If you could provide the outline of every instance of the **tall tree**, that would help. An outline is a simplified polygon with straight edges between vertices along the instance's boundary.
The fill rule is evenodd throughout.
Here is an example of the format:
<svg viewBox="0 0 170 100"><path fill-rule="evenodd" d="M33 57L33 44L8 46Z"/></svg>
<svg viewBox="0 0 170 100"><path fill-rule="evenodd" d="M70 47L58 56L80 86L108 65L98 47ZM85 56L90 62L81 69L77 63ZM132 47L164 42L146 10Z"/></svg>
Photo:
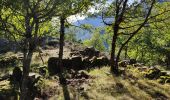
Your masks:
<svg viewBox="0 0 170 100"><path fill-rule="evenodd" d="M113 33L112 42L111 47L112 45L111 54L110 62L111 64L111 71L116 74L118 74L118 60L119 62L121 52L126 45L144 26L147 26L147 23L150 18L151 12L153 7L155 3L155 0L150 0L144 1L146 0L142 0L139 2L134 2L131 4L129 4L128 0L115 0L115 2L114 0L109 8L108 8L109 10L104 13L102 13L102 18L104 23L109 26L112 27ZM118 39L123 37L124 36L126 37L125 41L120 44L122 44L119 49L117 53L116 51L116 48L118 48L117 43L117 41ZM107 22L105 19L106 15L107 17L108 15L113 17L113 21L111 22ZM129 30L132 29L134 30Z"/></svg>
<svg viewBox="0 0 170 100"><path fill-rule="evenodd" d="M56 0L19 0L15 1L7 0L1 0L1 5L3 5L3 7L0 12L0 20L1 30L2 30L10 35L12 35L16 40L16 37L19 37L22 41L22 45L19 46L21 46L24 57L23 58L23 72L21 86L21 92L20 99L23 100L29 100L29 95L27 95L28 91L28 86L27 88L28 83L28 79L30 68L32 57L33 53L36 48L38 40L40 29L43 27L44 23L51 19L51 18L54 14L54 9L56 8L56 4L57 4Z"/></svg>
<svg viewBox="0 0 170 100"><path fill-rule="evenodd" d="M61 5L58 7L57 8L59 12L58 11L57 16L59 16L60 22L60 39L59 54L59 62L60 70L62 70L62 66L63 50L64 43L65 31L65 25L68 21L67 22L67 18L73 15L79 14L85 11L87 11L89 7L93 5L96 2L94 1L99 1L97 0L61 0L60 3Z"/></svg>

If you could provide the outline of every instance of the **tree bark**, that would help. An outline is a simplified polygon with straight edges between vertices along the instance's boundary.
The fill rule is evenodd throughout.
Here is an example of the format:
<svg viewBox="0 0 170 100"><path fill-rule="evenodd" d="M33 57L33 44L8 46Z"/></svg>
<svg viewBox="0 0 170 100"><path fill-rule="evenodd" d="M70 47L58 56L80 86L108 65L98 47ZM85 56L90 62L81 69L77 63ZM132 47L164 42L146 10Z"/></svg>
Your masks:
<svg viewBox="0 0 170 100"><path fill-rule="evenodd" d="M66 18L62 17L60 19L60 38L59 51L59 64L60 70L61 72L63 68L62 67L63 51L64 42L65 28L65 19Z"/></svg>
<svg viewBox="0 0 170 100"><path fill-rule="evenodd" d="M31 56L29 58L25 59L24 63L23 64L24 68L23 66L23 72L22 81L21 90L21 94L20 99L23 100L27 100L28 87L27 87L29 72L30 68L29 67L31 63L31 58L32 54L28 54Z"/></svg>
<svg viewBox="0 0 170 100"><path fill-rule="evenodd" d="M22 81L21 86L21 91L20 100L27 100L28 98L28 94L27 96L28 90L27 84L28 86L27 82L28 84L28 79L30 68L32 58L33 52L33 50L29 50L28 52L24 51L23 67L23 69Z"/></svg>
<svg viewBox="0 0 170 100"><path fill-rule="evenodd" d="M115 53L116 55L116 44L117 38L118 34L117 36L118 31L118 27L116 24L114 27L114 33L112 41L112 48L110 61L111 67L111 72L112 72L117 75L118 73L118 62L117 58L114 57L116 57Z"/></svg>

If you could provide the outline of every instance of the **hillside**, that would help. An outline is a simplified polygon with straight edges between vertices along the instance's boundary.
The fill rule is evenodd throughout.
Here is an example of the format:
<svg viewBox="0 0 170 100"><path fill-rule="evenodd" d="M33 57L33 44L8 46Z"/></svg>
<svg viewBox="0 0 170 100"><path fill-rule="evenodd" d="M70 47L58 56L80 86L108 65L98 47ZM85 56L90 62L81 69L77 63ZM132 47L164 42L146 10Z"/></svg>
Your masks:
<svg viewBox="0 0 170 100"><path fill-rule="evenodd" d="M104 67L100 69L94 69L88 72L89 78L87 79L83 78L79 79L74 78L72 79L68 79L68 83L64 85L60 84L58 78L58 76L53 76L49 78L43 79L41 86L41 97L37 97L37 99L36 100L46 99L51 100L63 100L65 99L63 98L68 98L64 100L68 100L69 97L72 100L115 100L139 100L143 97L143 100L149 100L153 99L160 100L166 100L170 99L170 84L161 84L156 80L150 80L143 77L142 73L137 70L138 69L131 67L133 68L126 69L126 75L123 75L119 77L117 77L109 73L109 67ZM6 93L6 99L10 97L11 90L9 86L9 81L2 81L0 84L1 88L0 89L1 99Z"/></svg>
<svg viewBox="0 0 170 100"><path fill-rule="evenodd" d="M123 66L122 68L120 65L121 72L121 76L116 76L110 73L110 67L106 66L96 67L85 70L79 70L77 71L72 69L64 71L63 75L66 79L65 83L61 83L60 74L56 74L49 77L48 66L48 59L51 57L56 57L58 53L58 49L54 47L50 47L47 49L41 49L41 55L43 60L46 64L43 64L40 56L38 51L34 53L31 67L30 78L30 82L37 80L36 83L32 84L30 88L31 88L32 93L30 94L36 96L35 100L65 100L105 100L139 100L142 98L145 100L157 99L158 100L166 100L170 99L170 77L169 73L165 73L163 69L159 71L157 70L158 67L150 68L150 67L138 64ZM0 100L16 100L18 92L13 90L13 85L9 83L11 83L10 79L0 81ZM75 52L81 51L88 47L84 47L79 44L74 44L70 45L70 43L66 43L64 47L64 59L70 58L70 53ZM9 75L6 73L12 74L13 67L10 67L1 69L1 76ZM4 54L8 57L13 55L22 56L21 53L16 53L16 54L8 52L8 53ZM42 71L46 71L43 74ZM155 75L159 73L161 75ZM104 53L101 54L104 55Z"/></svg>

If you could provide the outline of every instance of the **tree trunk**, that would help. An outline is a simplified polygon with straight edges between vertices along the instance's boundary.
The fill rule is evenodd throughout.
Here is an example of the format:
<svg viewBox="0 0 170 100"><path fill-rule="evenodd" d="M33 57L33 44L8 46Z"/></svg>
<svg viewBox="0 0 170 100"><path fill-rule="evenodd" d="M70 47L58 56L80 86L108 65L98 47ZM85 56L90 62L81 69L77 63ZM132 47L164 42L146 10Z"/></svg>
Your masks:
<svg viewBox="0 0 170 100"><path fill-rule="evenodd" d="M59 64L60 70L61 72L63 68L62 67L63 51L64 42L65 28L65 19L66 18L62 17L60 19L60 38L59 51Z"/></svg>
<svg viewBox="0 0 170 100"><path fill-rule="evenodd" d="M34 50L36 46L35 44L35 40L32 39L34 38L27 38L24 42L24 47L23 54L24 52L23 67L23 73L22 77L21 90L20 100L29 100L29 95L27 95L28 91L28 80L30 69L31 62Z"/></svg>
<svg viewBox="0 0 170 100"><path fill-rule="evenodd" d="M111 66L111 72L112 72L117 75L118 73L118 61L116 57L115 59L116 55L115 57L116 53L116 42L117 38L118 26L116 26L118 25L114 26L114 33L112 41L112 45L111 54L110 62Z"/></svg>
<svg viewBox="0 0 170 100"><path fill-rule="evenodd" d="M21 94L20 99L23 100L27 100L28 98L27 99L28 94L27 96L28 91L27 82L28 84L28 79L30 68L32 58L33 52L29 52L31 53L28 53L27 57L24 57L23 64L23 73L21 87Z"/></svg>

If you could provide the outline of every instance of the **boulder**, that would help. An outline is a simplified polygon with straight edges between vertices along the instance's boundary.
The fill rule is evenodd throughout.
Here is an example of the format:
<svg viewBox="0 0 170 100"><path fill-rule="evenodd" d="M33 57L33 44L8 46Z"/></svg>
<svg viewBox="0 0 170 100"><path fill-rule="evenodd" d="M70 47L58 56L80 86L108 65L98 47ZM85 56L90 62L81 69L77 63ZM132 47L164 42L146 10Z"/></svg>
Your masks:
<svg viewBox="0 0 170 100"><path fill-rule="evenodd" d="M152 68L150 68L146 74L145 77L151 79L158 79L160 76L161 69L160 71L158 68L154 67Z"/></svg>
<svg viewBox="0 0 170 100"><path fill-rule="evenodd" d="M43 80L41 76L39 75L37 74L39 73L35 73L35 75L29 75L28 80L28 85L27 83L28 89L28 96L29 94L28 100L33 100L37 95L41 95L41 90L42 92L41 87L42 83L43 85Z"/></svg>
<svg viewBox="0 0 170 100"><path fill-rule="evenodd" d="M52 40L47 43L49 47L50 46L57 47L59 44L60 43L56 40Z"/></svg>
<svg viewBox="0 0 170 100"><path fill-rule="evenodd" d="M91 58L94 56L97 56L98 57L100 53L100 52L93 47L87 47L89 48L85 48L82 52L81 50L80 53L82 56L87 56Z"/></svg>
<svg viewBox="0 0 170 100"><path fill-rule="evenodd" d="M77 70L79 70L83 68L83 64L82 59L80 56L75 56L71 58L71 61L72 69Z"/></svg>
<svg viewBox="0 0 170 100"><path fill-rule="evenodd" d="M67 59L63 59L62 62L63 67L67 68L65 69L70 69L72 65L72 63L70 59L69 58Z"/></svg>
<svg viewBox="0 0 170 100"><path fill-rule="evenodd" d="M12 65L10 66L15 66L17 61L18 61L18 60L17 56L11 56L9 57L5 57L0 59L0 67L4 67L8 66Z"/></svg>
<svg viewBox="0 0 170 100"><path fill-rule="evenodd" d="M108 65L109 61L110 60L106 57L102 56L103 57L97 57L99 58L95 57L91 60L92 64L92 66L96 67L97 65L98 67Z"/></svg>
<svg viewBox="0 0 170 100"><path fill-rule="evenodd" d="M15 67L13 70L12 74L10 78L10 84L12 84L15 88L21 86L22 72L20 68L19 67Z"/></svg>
<svg viewBox="0 0 170 100"><path fill-rule="evenodd" d="M49 57L48 64L48 69L49 75L53 75L60 72L59 63L59 58L55 57L51 57L50 59Z"/></svg>
<svg viewBox="0 0 170 100"><path fill-rule="evenodd" d="M84 68L88 68L92 65L90 59L88 57L84 57L82 60Z"/></svg>

